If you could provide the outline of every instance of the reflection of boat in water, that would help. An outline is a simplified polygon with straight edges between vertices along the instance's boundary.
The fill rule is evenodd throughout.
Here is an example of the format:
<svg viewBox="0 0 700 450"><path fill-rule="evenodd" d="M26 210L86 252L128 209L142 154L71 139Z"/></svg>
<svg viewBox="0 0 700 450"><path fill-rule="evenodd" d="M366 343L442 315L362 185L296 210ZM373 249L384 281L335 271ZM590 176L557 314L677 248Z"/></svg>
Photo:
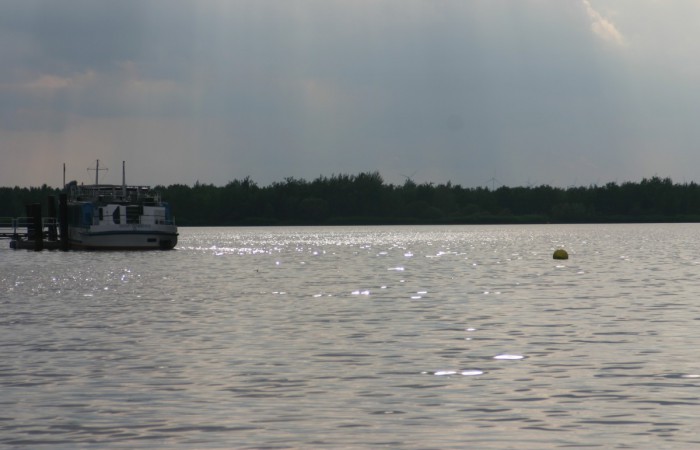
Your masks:
<svg viewBox="0 0 700 450"><path fill-rule="evenodd" d="M176 246L178 234L170 206L167 202L162 201L159 195L147 186L126 186L123 172L122 186L99 184L97 175L94 185L85 186L72 182L66 186L68 195L67 228L70 249L138 250L159 249L171 249ZM98 160L96 172L100 170Z"/></svg>

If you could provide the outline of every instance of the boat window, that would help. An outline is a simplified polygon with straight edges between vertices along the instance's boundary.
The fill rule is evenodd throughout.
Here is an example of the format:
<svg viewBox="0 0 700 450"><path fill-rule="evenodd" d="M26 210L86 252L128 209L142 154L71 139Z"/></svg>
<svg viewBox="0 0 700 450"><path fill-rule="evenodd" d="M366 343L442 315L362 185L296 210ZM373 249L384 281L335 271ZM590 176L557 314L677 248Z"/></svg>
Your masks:
<svg viewBox="0 0 700 450"><path fill-rule="evenodd" d="M104 219L104 215L103 208L99 208L98 211L99 220L102 221Z"/></svg>
<svg viewBox="0 0 700 450"><path fill-rule="evenodd" d="M112 215L113 218L113 222L116 224L120 224L120 207L116 207Z"/></svg>
<svg viewBox="0 0 700 450"><path fill-rule="evenodd" d="M141 211L139 205L130 205L126 207L126 224L139 224L140 220Z"/></svg>

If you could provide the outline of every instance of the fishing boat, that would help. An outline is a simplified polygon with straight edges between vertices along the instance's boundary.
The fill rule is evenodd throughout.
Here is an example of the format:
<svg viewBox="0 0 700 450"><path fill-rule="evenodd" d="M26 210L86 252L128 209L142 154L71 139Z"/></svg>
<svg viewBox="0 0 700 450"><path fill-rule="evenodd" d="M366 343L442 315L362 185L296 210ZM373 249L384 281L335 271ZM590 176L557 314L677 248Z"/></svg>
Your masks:
<svg viewBox="0 0 700 450"><path fill-rule="evenodd" d="M103 250L172 250L177 244L178 233L170 205L148 186L127 186L125 180L125 167L123 162L122 171L122 185L99 184L99 159L95 169L96 173L95 185L78 185L76 181L69 183L66 187L68 199L67 204L67 231L70 249Z"/></svg>

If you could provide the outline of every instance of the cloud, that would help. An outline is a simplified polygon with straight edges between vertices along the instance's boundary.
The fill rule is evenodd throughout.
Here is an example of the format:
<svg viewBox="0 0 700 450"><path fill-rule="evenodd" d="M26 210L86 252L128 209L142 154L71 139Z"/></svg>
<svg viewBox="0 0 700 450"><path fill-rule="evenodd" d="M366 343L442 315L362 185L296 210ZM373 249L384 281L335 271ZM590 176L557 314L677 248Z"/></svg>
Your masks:
<svg viewBox="0 0 700 450"><path fill-rule="evenodd" d="M329 2L325 0L209 0L128 0L106 3L83 0L0 0L0 146L14 163L0 169L1 183L42 183L41 176L26 181L27 173L11 169L31 154L48 165L87 160L139 161L133 173L153 174L157 183L202 181L223 183L249 174L262 184L291 176L309 178L323 174L378 170L391 182L404 182L400 174L418 172L417 181L452 181L463 184L482 183L494 174L506 184L532 182L570 183L642 177L661 171L639 149L677 152L669 161L681 161L681 149L696 149L700 91L697 87L700 7L698 0L616 0L614 17L603 0L439 0L362 0ZM166 164L169 178L155 175ZM594 165L579 164L581 154ZM623 54L607 48L626 48Z"/></svg>
<svg viewBox="0 0 700 450"><path fill-rule="evenodd" d="M625 46L625 41L624 37L622 34L612 22L601 15L591 4L589 0L581 0L591 21L591 29L597 36L604 40L620 46Z"/></svg>

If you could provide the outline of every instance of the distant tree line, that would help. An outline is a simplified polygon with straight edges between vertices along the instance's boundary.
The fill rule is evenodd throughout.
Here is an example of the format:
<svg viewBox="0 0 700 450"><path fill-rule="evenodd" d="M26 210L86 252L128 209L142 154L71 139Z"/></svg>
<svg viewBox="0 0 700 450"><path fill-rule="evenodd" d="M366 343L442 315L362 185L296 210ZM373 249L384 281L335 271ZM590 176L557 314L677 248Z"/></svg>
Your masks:
<svg viewBox="0 0 700 450"><path fill-rule="evenodd" d="M48 196L57 196L61 191L60 189L52 188L45 184L40 187L23 188L17 187L12 188L8 187L0 187L0 217L17 217L26 216L26 205L34 203L38 203L45 204ZM46 206L43 211L46 213Z"/></svg>
<svg viewBox="0 0 700 450"><path fill-rule="evenodd" d="M408 178L402 185L387 184L378 172L349 175L322 176L312 181L292 178L266 186L259 186L248 177L230 182L222 187L197 182L192 186L177 184L155 188L172 206L178 224L184 226L381 224L471 224L625 222L700 222L700 185L693 183L674 184L670 178L648 177L639 182L610 183L600 186L559 188L546 185L530 187L468 188L452 184L416 183ZM0 188L0 216L24 216L24 204L45 201L46 195L58 195L59 190L43 186L39 188Z"/></svg>

